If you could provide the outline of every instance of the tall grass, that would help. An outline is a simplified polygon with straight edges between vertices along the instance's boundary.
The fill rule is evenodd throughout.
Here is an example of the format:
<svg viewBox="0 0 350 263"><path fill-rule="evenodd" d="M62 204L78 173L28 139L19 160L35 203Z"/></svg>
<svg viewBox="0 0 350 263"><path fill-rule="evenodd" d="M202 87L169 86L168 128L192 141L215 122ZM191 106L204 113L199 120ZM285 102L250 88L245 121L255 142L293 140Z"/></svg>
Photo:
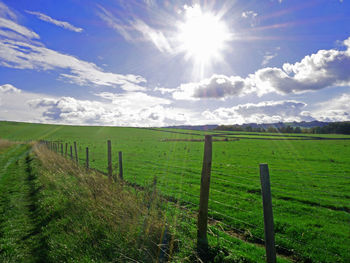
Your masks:
<svg viewBox="0 0 350 263"><path fill-rule="evenodd" d="M38 187L43 187L38 196L38 208L36 212L40 213L42 227L49 253L47 255L49 261L64 262L79 260L90 262L94 260L101 261L126 262L131 261L152 262L156 261L160 253L159 244L166 226L165 216L160 207L160 202L152 192L148 191L139 192L120 183L114 183L105 176L99 173L86 170L50 151L45 147L36 145L33 150L40 162L36 169L38 173L37 182Z"/></svg>
<svg viewBox="0 0 350 263"><path fill-rule="evenodd" d="M0 154L1 152L1 151L13 145L15 143L13 142L8 140L2 139L0 139Z"/></svg>

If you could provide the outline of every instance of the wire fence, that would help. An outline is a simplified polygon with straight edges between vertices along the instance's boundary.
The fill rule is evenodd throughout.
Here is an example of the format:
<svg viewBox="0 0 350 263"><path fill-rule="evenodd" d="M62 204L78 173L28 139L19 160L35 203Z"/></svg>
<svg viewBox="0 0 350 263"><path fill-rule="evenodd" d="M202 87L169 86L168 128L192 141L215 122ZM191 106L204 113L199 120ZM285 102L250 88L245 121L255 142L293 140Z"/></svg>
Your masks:
<svg viewBox="0 0 350 263"><path fill-rule="evenodd" d="M350 247L349 231L350 227L350 177L346 174L326 174L270 168L272 202L276 248L277 253L293 260L316 262L313 258L323 258L325 262L350 262L350 250L345 251L343 247ZM210 181L210 193L208 207L209 236L216 237L220 242L237 244L231 240L238 239L244 242L254 244L265 244L262 197L262 193L259 175L259 167L226 163L213 162ZM192 159L188 148L184 148L182 158L159 151L158 155L162 161L149 157L146 150L142 149L138 155L124 151L122 163L118 156L117 146L111 143L112 151L112 174L117 179L120 172L119 166L123 165L123 177L125 181L141 187L149 186L156 177L158 191L167 201L178 203L181 210L185 211L184 216L189 218L195 223L200 200L201 176L202 164L200 158ZM77 160L80 165L95 169L107 174L109 165L107 143L79 143L75 152L74 142L44 142L50 149L72 160ZM88 158L86 149L88 147Z"/></svg>

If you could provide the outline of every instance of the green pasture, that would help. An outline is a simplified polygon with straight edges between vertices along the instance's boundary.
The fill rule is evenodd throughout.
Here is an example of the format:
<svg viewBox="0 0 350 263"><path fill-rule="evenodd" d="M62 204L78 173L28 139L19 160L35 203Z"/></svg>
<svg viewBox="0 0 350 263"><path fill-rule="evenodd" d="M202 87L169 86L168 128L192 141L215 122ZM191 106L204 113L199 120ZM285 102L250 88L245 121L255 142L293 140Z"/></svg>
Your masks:
<svg viewBox="0 0 350 263"><path fill-rule="evenodd" d="M304 262L350 262L350 140L346 140L350 136L332 135L301 135L308 137L345 138L344 140L306 139L291 135L269 134L260 135L239 132L240 140L213 142L213 157L209 207L210 223L213 228L209 238L219 240L224 244L236 239L241 239L259 246L263 243L264 236L259 173L259 163L268 163L270 171L277 251L288 259ZM196 212L198 208L200 180L203 152L203 142L187 141L191 139L201 139L206 134L230 134L226 137L235 136L235 132L211 132L158 129L68 126L31 124L0 122L0 137L12 140L26 141L43 139L68 143L68 150L75 140L78 145L79 164L85 165L85 148L89 146L90 158L90 166L103 171L107 171L107 139L112 140L112 153L115 174L118 170L118 150L123 152L124 179L142 185L148 184L157 176L157 189L164 195L178 200L180 204Z"/></svg>

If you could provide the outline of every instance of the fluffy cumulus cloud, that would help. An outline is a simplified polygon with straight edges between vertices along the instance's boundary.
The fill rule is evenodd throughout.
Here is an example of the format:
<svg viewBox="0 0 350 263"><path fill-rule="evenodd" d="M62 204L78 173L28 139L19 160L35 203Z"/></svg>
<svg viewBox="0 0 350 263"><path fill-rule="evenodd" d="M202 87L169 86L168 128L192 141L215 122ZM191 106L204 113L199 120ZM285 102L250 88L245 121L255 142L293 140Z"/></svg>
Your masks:
<svg viewBox="0 0 350 263"><path fill-rule="evenodd" d="M170 101L159 97L151 96L141 92L126 92L122 94L118 94L106 92L95 94L96 96L89 100L82 100L67 96L63 97L57 97L24 91L10 84L5 84L0 86L0 120L24 121L29 122L84 125L91 125L134 126L136 127L177 125L182 124L188 124L193 117L193 113L189 110L172 107Z"/></svg>
<svg viewBox="0 0 350 263"><path fill-rule="evenodd" d="M160 98L152 97L142 93L127 93L123 95L108 93L96 94L108 101L84 100L80 100L70 97L62 97L53 99L47 98L34 99L28 102L31 108L43 110L42 114L37 119L37 121L49 123L82 124L97 125L132 126L162 126L183 123L188 121L188 117L185 113L173 108L165 107L169 102Z"/></svg>
<svg viewBox="0 0 350 263"><path fill-rule="evenodd" d="M309 121L315 119L304 109L307 105L303 102L291 100L287 100L283 101L267 101L255 104L250 103L246 104L239 105L229 108L219 108L213 111L204 111L201 115L211 123L230 124L255 123L267 123L289 121Z"/></svg>
<svg viewBox="0 0 350 263"><path fill-rule="evenodd" d="M41 108L45 110L38 119L44 122L54 123L83 124L110 124L113 120L118 118L121 114L117 109L109 110L100 102L83 100L77 100L73 98L69 97L62 97L57 99L53 99L45 98L32 100L28 102L31 107L35 109Z"/></svg>
<svg viewBox="0 0 350 263"><path fill-rule="evenodd" d="M10 84L3 84L5 85L0 85L0 94L18 93L22 92L20 91L22 90L18 89L12 85Z"/></svg>
<svg viewBox="0 0 350 263"><path fill-rule="evenodd" d="M244 79L240 77L236 76L229 77L222 75L213 75L211 78L205 79L197 83L190 83L182 84L180 87L173 91L173 97L176 99L184 99L182 100L191 99L212 98L219 99L224 98L230 96L239 96L248 92L250 85L250 80Z"/></svg>
<svg viewBox="0 0 350 263"><path fill-rule="evenodd" d="M179 108L174 108L169 100L139 92L128 92L121 94L106 92L97 93L95 98L88 100L82 100L70 97L56 97L23 91L10 84L0 85L0 120L8 120L65 124L106 125L143 127L148 126L162 126L186 124L227 124L257 122L262 123L285 121L309 121L313 120L334 121L343 121L350 120L350 94L343 94L330 100L318 104L311 112L305 102L290 100L261 102L256 104L250 103L227 108L222 107L214 110L208 110L201 113Z"/></svg>
<svg viewBox="0 0 350 263"><path fill-rule="evenodd" d="M31 11L25 11L28 13L34 15L41 20L55 25L66 29L71 31L78 32L78 33L83 31L83 29L78 27L74 26L68 22L56 20L49 16L45 14L39 12Z"/></svg>
<svg viewBox="0 0 350 263"><path fill-rule="evenodd" d="M317 108L313 114L316 119L324 121L350 121L350 94L343 94L330 100L325 102L319 103Z"/></svg>
<svg viewBox="0 0 350 263"><path fill-rule="evenodd" d="M0 120L23 121L33 122L36 121L37 117L41 116L43 112L42 109L33 109L28 106L28 101L40 98L44 96L50 98L50 96L40 94L36 93L26 92L16 87L11 84L5 84L0 86Z"/></svg>
<svg viewBox="0 0 350 263"><path fill-rule="evenodd" d="M46 71L53 70L57 71L61 79L80 85L113 86L117 86L127 91L146 90L139 84L147 81L141 76L131 74L123 75L110 72L106 72L93 63L82 60L68 54L64 54L46 47L38 41L40 36L31 30L17 23L15 15L7 6L1 3L0 8L0 65L6 67L20 69L29 69L41 71Z"/></svg>
<svg viewBox="0 0 350 263"><path fill-rule="evenodd" d="M229 77L215 75L198 83L191 83L183 84L173 91L173 97L176 99L189 99L208 98L223 99L228 97L237 96L253 93L260 95L272 92L282 94L299 93L307 91L317 90L334 86L350 86L350 76L349 72L350 64L350 37L342 42L346 48L345 50L338 50L334 49L326 50L319 50L317 53L304 57L301 61L294 64L285 63L282 68L277 68L267 67L258 70L254 73L245 78L234 76Z"/></svg>

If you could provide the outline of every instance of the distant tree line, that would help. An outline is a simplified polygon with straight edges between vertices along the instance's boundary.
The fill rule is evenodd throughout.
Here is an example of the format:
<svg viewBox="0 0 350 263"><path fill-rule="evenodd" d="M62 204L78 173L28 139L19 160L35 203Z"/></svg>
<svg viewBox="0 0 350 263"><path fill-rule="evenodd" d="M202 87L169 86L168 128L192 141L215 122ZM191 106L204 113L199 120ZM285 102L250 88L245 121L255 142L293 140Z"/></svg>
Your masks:
<svg viewBox="0 0 350 263"><path fill-rule="evenodd" d="M315 127L311 128L312 132L312 133L323 134L331 133L338 134L350 134L350 122L335 122L333 123L329 123L328 125L321 127Z"/></svg>
<svg viewBox="0 0 350 263"><path fill-rule="evenodd" d="M263 126L253 127L249 125L220 125L214 129L216 130L227 131L233 131L256 132L280 133L302 133L325 134L331 133L338 134L350 134L350 122L334 122L329 124L322 127L316 127L306 128L297 126L295 127L289 125L277 127L278 126Z"/></svg>

